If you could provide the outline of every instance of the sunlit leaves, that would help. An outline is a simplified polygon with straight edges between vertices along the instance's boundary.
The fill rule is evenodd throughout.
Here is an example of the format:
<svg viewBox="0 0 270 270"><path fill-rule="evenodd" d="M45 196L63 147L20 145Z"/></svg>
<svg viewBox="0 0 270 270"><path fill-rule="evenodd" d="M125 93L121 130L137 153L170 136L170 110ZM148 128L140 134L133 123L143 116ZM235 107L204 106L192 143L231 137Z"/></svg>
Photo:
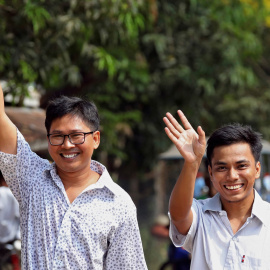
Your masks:
<svg viewBox="0 0 270 270"><path fill-rule="evenodd" d="M89 67L94 68L102 74L107 74L111 80L117 73L118 69L118 62L122 61L121 50L125 54L126 50L136 49L138 46L138 38L139 32L144 28L144 19L139 9L142 3L135 1L122 1L124 0L112 1L107 0L99 1L74 1L64 0L58 3L52 2L28 0L23 3L20 1L13 1L7 4L3 1L3 6L0 10L2 17L0 24L1 29L6 32L6 36L13 34L14 41L9 48L5 48L5 50L10 50L18 44L22 44L28 42L34 43L33 52L37 62L34 69L39 75L37 79L43 84L54 88L60 86L59 83L63 86L68 83L78 86L82 81L81 73L85 73ZM32 63L32 61L22 50L20 59L26 63ZM30 78L24 70L22 79ZM17 69L21 69L23 65L26 71L25 65L17 64ZM60 77L56 80L52 80L48 77L55 77L56 76ZM53 72L59 69L63 70L54 75ZM112 46L118 47L118 50L111 50ZM19 20L20 30L17 26ZM55 81L56 85L51 85ZM8 61L4 64L9 65ZM48 78L51 82L47 83Z"/></svg>
<svg viewBox="0 0 270 270"><path fill-rule="evenodd" d="M201 124L208 133L220 124L232 120L251 123L260 126L269 118L270 110L262 100L268 100L270 64L268 47L270 36L266 26L267 16L266 2L249 0L204 0L200 1L178 0L137 1L133 0L100 0L24 1L2 1L0 7L0 29L3 34L0 38L0 76L23 88L23 84L35 81L44 87L48 93L55 91L65 92L69 89L69 93L85 95L94 100L100 109L104 126L103 138L107 143L100 145L110 154L116 154L123 158L136 153L146 157L148 161L140 165L147 167L153 161L148 157L160 151L165 139L160 135L163 129L161 119L166 111L174 112L179 108L183 109L194 125ZM251 115L262 115L257 122ZM24 95L20 91L13 94Z"/></svg>
<svg viewBox="0 0 270 270"><path fill-rule="evenodd" d="M116 69L116 61L114 57L108 53L102 48L96 48L96 53L95 51L94 56L96 59L96 63L98 70L102 71L107 70L108 72L109 77L111 78L115 75Z"/></svg>
<svg viewBox="0 0 270 270"><path fill-rule="evenodd" d="M26 62L22 60L20 62L20 69L22 73L22 78L26 81L30 82L34 82L37 78L37 75L31 66Z"/></svg>
<svg viewBox="0 0 270 270"><path fill-rule="evenodd" d="M33 1L29 0L30 1L26 1L23 12L30 21L32 23L34 32L36 34L45 27L46 23L47 20L50 19L50 15L48 11L43 7L38 5Z"/></svg>
<svg viewBox="0 0 270 270"><path fill-rule="evenodd" d="M0 76L9 82L8 90L12 95L14 104L20 100L20 105L27 92L26 85L30 82L35 82L42 86L48 94L52 91L66 91L66 89L73 89L73 94L87 96L95 101L101 112L103 129L103 138L108 142L100 146L110 154L115 154L119 157L128 157L125 153L125 142L127 137L133 136L132 130L142 119L139 102L148 102L148 96L145 92L149 81L148 65L144 56L140 51L140 36L145 27L147 10L143 1L125 0L86 0L38 1L34 0L20 1L13 1L2 1L0 8L0 29L3 33L0 37Z"/></svg>

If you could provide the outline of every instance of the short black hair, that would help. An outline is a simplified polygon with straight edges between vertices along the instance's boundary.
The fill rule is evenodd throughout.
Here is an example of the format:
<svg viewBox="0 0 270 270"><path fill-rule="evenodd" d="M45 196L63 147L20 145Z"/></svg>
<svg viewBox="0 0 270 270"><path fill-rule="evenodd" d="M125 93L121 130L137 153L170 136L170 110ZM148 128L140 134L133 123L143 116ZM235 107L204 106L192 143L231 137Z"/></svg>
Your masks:
<svg viewBox="0 0 270 270"><path fill-rule="evenodd" d="M95 104L91 101L86 100L76 97L61 96L49 101L46 111L45 128L46 126L47 133L49 133L51 126L52 122L57 119L69 114L69 115L76 116L80 118L94 131L99 130L100 120L97 108Z"/></svg>
<svg viewBox="0 0 270 270"><path fill-rule="evenodd" d="M207 145L207 157L209 165L211 166L211 161L213 156L213 152L216 147L229 145L237 143L248 143L250 146L250 148L256 162L259 161L261 153L262 147L262 141L261 143L262 135L259 133L254 131L251 127L246 125L242 125L238 123L233 124L225 125L219 128L212 133L208 140Z"/></svg>

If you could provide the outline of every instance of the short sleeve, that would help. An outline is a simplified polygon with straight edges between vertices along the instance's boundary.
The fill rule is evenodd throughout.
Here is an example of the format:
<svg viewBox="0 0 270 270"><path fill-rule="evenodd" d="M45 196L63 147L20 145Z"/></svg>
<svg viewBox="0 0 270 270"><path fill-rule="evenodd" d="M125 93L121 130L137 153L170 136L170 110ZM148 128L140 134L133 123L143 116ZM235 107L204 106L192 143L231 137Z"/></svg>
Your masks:
<svg viewBox="0 0 270 270"><path fill-rule="evenodd" d="M192 208L191 208L193 215L193 220L190 228L186 236L179 233L177 229L173 223L171 219L170 213L168 213L170 221L169 235L173 243L176 247L182 247L189 252L192 252L193 247L194 237L195 237L198 225L198 212L199 210L195 200L193 200Z"/></svg>
<svg viewBox="0 0 270 270"><path fill-rule="evenodd" d="M21 134L17 128L17 154L13 155L1 152L0 153L0 168L6 181L12 192L20 204L27 201L33 185L36 183L37 179L40 179L40 175L45 168L48 167L49 162L40 158L37 154L32 151L29 145L25 140L22 134Z"/></svg>
<svg viewBox="0 0 270 270"><path fill-rule="evenodd" d="M147 270L146 262L145 261L138 223L137 224L136 209L134 205L133 207L126 210L126 216L123 221L121 225L117 229L114 234L109 245L107 256L105 261L105 265L104 269L109 270L109 269L128 270Z"/></svg>

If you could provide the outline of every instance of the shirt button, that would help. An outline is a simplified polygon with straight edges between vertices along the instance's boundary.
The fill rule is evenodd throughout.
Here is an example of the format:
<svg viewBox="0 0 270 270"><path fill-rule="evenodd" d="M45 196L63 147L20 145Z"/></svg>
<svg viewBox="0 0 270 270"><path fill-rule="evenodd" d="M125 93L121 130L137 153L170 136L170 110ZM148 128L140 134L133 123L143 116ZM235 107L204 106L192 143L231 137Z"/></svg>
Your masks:
<svg viewBox="0 0 270 270"><path fill-rule="evenodd" d="M233 237L232 240L236 242L238 241L238 238L237 237Z"/></svg>

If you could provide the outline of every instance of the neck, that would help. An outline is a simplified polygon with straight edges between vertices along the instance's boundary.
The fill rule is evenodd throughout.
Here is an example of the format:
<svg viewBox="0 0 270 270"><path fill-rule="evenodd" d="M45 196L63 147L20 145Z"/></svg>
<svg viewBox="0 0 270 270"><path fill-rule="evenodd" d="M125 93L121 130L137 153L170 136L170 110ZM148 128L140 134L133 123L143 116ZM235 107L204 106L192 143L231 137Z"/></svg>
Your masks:
<svg viewBox="0 0 270 270"><path fill-rule="evenodd" d="M4 181L3 180L1 184L0 182L0 186L8 187L7 183Z"/></svg>
<svg viewBox="0 0 270 270"><path fill-rule="evenodd" d="M227 215L232 227L233 233L236 233L243 225L246 222L247 218L251 216L252 208L254 200L254 192L253 190L251 195L246 198L240 201L234 202L222 202L223 209L227 212Z"/></svg>
<svg viewBox="0 0 270 270"><path fill-rule="evenodd" d="M65 189L74 187L75 188L85 187L90 185L96 183L99 177L99 174L93 171L88 167L86 170L77 172L67 172L60 170L62 169L57 168L57 172L65 188Z"/></svg>
<svg viewBox="0 0 270 270"><path fill-rule="evenodd" d="M251 214L253 202L252 200L252 203L247 204L240 202L234 203L236 202L231 202L229 206L228 205L223 207L224 210L226 211L229 218L231 217L234 218L246 216L250 216Z"/></svg>
<svg viewBox="0 0 270 270"><path fill-rule="evenodd" d="M67 195L70 202L71 203L89 186L97 182L100 176L99 174L89 168L87 169L89 170L82 172L64 172L60 170L57 170L58 174L61 179L65 189Z"/></svg>

